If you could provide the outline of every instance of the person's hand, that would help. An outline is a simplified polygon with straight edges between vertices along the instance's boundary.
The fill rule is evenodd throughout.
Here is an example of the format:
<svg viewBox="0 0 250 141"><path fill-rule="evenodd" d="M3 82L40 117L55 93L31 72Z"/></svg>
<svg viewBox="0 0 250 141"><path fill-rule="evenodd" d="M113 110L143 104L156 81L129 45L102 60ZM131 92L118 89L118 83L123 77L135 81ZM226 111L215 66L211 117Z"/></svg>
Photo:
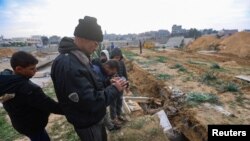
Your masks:
<svg viewBox="0 0 250 141"><path fill-rule="evenodd" d="M110 81L112 82L110 83L113 83L121 78L119 77L115 76L117 77L112 77Z"/></svg>
<svg viewBox="0 0 250 141"><path fill-rule="evenodd" d="M125 90L126 93L129 93L130 92L129 87L126 87Z"/></svg>
<svg viewBox="0 0 250 141"><path fill-rule="evenodd" d="M113 83L112 83L118 90L119 91L121 92L122 91L125 89L128 82L126 80L118 79L113 79Z"/></svg>

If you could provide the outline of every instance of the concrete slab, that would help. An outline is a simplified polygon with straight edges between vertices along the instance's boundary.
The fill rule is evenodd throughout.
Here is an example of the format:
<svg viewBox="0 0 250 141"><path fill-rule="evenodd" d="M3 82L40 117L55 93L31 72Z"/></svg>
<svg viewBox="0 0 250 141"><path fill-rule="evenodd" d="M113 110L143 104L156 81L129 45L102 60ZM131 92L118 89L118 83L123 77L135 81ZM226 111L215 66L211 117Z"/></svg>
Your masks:
<svg viewBox="0 0 250 141"><path fill-rule="evenodd" d="M151 99L152 101L152 98L148 97L140 97L128 96L124 96L124 97L126 101L131 100L141 103L149 103Z"/></svg>
<svg viewBox="0 0 250 141"><path fill-rule="evenodd" d="M173 129L172 128L172 126L164 110L162 110L158 112L154 115L157 115L158 116L160 120L160 124L162 127L165 133L169 130Z"/></svg>
<svg viewBox="0 0 250 141"><path fill-rule="evenodd" d="M237 78L250 82L250 75L237 75L239 76L234 76Z"/></svg>

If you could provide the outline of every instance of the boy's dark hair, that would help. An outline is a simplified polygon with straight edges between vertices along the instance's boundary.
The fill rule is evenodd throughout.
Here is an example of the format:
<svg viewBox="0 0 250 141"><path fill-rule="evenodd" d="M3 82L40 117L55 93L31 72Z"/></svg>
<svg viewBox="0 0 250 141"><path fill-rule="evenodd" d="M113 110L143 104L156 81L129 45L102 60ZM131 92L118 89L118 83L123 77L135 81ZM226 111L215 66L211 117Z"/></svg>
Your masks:
<svg viewBox="0 0 250 141"><path fill-rule="evenodd" d="M114 68L116 68L118 71L119 67L119 62L117 60L111 59L104 63L104 64L109 66L109 67L113 69Z"/></svg>
<svg viewBox="0 0 250 141"><path fill-rule="evenodd" d="M15 52L12 56L10 62L12 68L14 71L17 66L26 67L33 65L35 65L39 62L38 61L34 56L29 53L22 51L17 51L19 52Z"/></svg>
<svg viewBox="0 0 250 141"><path fill-rule="evenodd" d="M103 51L102 53L101 51L100 56L106 56L106 55Z"/></svg>
<svg viewBox="0 0 250 141"><path fill-rule="evenodd" d="M112 50L110 56L111 60L112 59L116 56L121 56L122 59L123 57L122 52L120 48L115 48L113 49Z"/></svg>

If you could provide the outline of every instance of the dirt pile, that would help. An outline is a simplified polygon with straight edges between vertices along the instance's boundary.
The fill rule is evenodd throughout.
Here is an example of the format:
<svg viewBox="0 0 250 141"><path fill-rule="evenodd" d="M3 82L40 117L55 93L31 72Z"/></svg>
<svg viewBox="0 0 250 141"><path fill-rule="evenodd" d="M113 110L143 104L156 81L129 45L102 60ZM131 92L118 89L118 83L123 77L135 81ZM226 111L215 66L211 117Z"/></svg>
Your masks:
<svg viewBox="0 0 250 141"><path fill-rule="evenodd" d="M218 47L218 43L222 40L214 36L203 36L199 38L190 44L187 48L188 51L192 51L207 50L213 50L217 48Z"/></svg>
<svg viewBox="0 0 250 141"><path fill-rule="evenodd" d="M5 48L0 48L0 57L11 57L14 52L16 52L16 50L15 49Z"/></svg>
<svg viewBox="0 0 250 141"><path fill-rule="evenodd" d="M233 35L226 38L222 41L220 43L220 53L231 54L235 55L239 57L250 57L250 32L240 32L233 34Z"/></svg>
<svg viewBox="0 0 250 141"><path fill-rule="evenodd" d="M32 53L37 57L39 57L43 58L47 56L48 54L49 53L39 52L34 52L36 53Z"/></svg>
<svg viewBox="0 0 250 141"><path fill-rule="evenodd" d="M203 36L199 38L193 42L187 47L187 51L191 51L210 50L214 50L219 51L219 53L234 55L240 57L250 57L250 33L248 32L239 32L237 33L236 33L223 39L218 39L217 37L213 36Z"/></svg>
<svg viewBox="0 0 250 141"><path fill-rule="evenodd" d="M126 65L128 69L128 75L130 83L131 81L131 86L130 86L133 91L133 87L137 86L136 87L136 88L138 91L138 93L140 93L144 96L153 97L157 98L163 95L167 96L168 94L164 92L164 95L162 91L162 90L164 87L164 83L157 81L151 74L146 71L142 69L136 65L132 64L132 62L127 62Z"/></svg>

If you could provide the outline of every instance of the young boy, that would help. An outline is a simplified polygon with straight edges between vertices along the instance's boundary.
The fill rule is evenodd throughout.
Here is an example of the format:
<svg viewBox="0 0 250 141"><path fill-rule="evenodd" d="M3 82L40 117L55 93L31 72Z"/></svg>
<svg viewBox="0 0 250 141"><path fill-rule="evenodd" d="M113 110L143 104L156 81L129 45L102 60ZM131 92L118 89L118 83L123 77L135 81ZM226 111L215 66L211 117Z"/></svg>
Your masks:
<svg viewBox="0 0 250 141"><path fill-rule="evenodd" d="M93 65L101 66L101 64L107 62L109 59L109 54L108 50L102 50L100 54L100 57L98 58L93 59L92 62Z"/></svg>
<svg viewBox="0 0 250 141"><path fill-rule="evenodd" d="M104 88L110 85L111 84L110 81L111 77L117 73L118 69L118 61L114 60L108 60L108 61L99 65L94 64L93 67L94 72L96 73L98 77L98 81L101 82Z"/></svg>
<svg viewBox="0 0 250 141"><path fill-rule="evenodd" d="M12 94L15 96L12 98L4 101L3 104L4 108L7 112L11 120L13 127L20 133L25 135L30 138L31 141L51 141L45 129L48 122L48 118L51 113L60 114L64 114L63 113L58 103L53 100L44 94L44 93L40 87L29 80L29 79L35 75L36 71L36 66L38 61L35 57L28 53L21 51L14 53L10 61L13 72L9 70L6 70L0 73L0 96L6 94Z"/></svg>
<svg viewBox="0 0 250 141"><path fill-rule="evenodd" d="M125 118L121 116L122 108L122 102L123 92L121 92L120 97L116 99L111 103L110 108L110 113L111 119L112 119L114 124L118 124L118 125L127 120ZM122 59L123 59L122 50L121 52L120 48L115 48L111 51L110 58L110 59L114 59L118 61L119 62L118 67L119 65L118 70L118 76L120 77L124 77L127 81L128 79L125 65ZM128 85L127 86L128 88Z"/></svg>
<svg viewBox="0 0 250 141"><path fill-rule="evenodd" d="M104 88L109 86L110 84L111 86L111 80L112 76L113 76L117 73L118 69L118 61L114 60L109 60L104 63L98 65L96 64L93 65L93 68L94 72L97 76L98 83ZM107 109L107 112L104 118L104 124L107 128L109 131L116 130L122 128L118 125L116 125L111 122L110 115Z"/></svg>

